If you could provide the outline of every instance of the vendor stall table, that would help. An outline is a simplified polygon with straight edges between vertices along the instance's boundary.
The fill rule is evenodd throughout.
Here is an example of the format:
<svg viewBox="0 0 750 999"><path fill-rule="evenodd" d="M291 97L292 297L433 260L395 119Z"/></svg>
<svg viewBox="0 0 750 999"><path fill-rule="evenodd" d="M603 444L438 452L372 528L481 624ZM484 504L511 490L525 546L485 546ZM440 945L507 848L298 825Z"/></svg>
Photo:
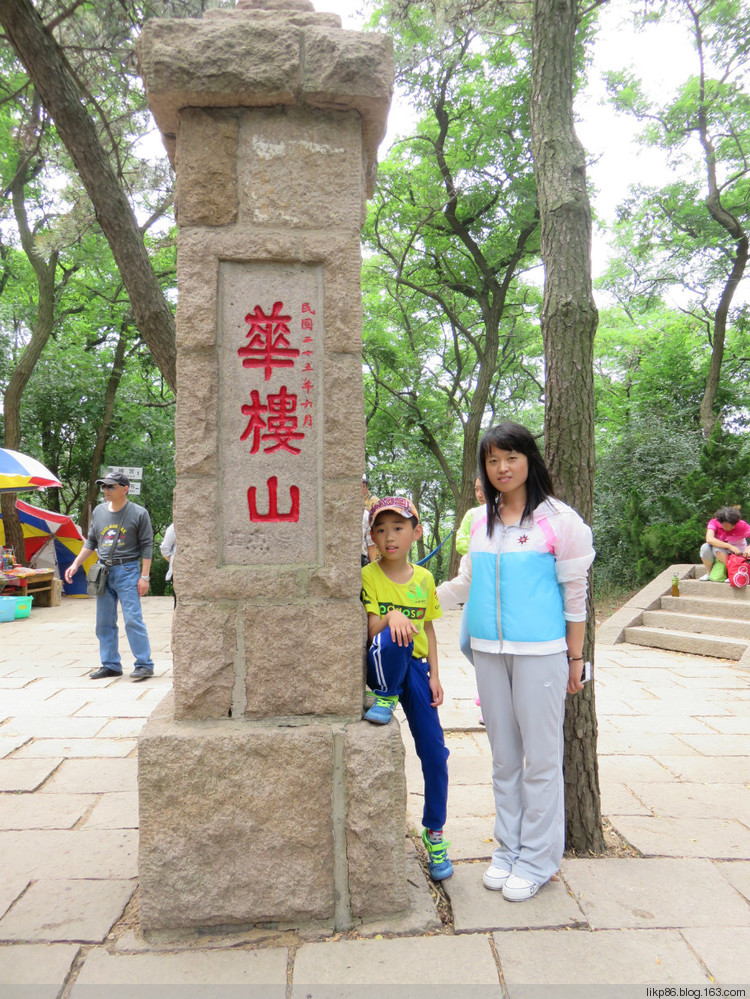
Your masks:
<svg viewBox="0 0 750 999"><path fill-rule="evenodd" d="M5 571L6 579L6 595L12 587L15 594L20 595L28 593L34 597L34 607L48 607L54 605L53 598L55 594L54 580L55 576L54 569L34 570L24 567L17 567Z"/></svg>

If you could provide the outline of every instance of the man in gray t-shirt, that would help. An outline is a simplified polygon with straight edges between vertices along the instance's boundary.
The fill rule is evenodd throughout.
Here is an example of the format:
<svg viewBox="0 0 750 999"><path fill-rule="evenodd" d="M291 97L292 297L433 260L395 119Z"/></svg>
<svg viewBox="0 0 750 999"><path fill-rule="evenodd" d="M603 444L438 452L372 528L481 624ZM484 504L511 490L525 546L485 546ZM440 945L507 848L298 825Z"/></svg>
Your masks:
<svg viewBox="0 0 750 999"><path fill-rule="evenodd" d="M148 592L153 548L153 531L148 513L144 508L128 502L129 480L123 473L113 472L98 481L105 494L105 500L93 512L86 544L64 574L69 583L79 567L94 551L98 551L99 560L110 564L106 589L97 599L96 632L100 646L101 667L89 675L91 679L109 678L123 675L118 645L117 604L121 604L126 634L136 663L130 678L137 682L153 676L154 667L148 636L142 613L140 598Z"/></svg>

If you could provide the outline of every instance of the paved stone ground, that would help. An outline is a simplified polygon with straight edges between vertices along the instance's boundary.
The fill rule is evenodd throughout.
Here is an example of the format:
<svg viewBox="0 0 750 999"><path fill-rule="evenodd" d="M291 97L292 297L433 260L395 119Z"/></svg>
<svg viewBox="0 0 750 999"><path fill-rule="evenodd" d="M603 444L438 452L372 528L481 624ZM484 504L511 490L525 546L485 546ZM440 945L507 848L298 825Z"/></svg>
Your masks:
<svg viewBox="0 0 750 999"><path fill-rule="evenodd" d="M604 859L566 858L559 878L526 904L511 904L482 888L481 875L492 850L492 803L487 742L476 705L473 672L457 650L458 616L450 613L437 627L447 702L441 713L452 754L448 827L456 873L444 886L450 905L429 887L409 842L412 909L405 917L338 934L257 931L148 942L140 936L137 920L137 844L136 733L170 686L171 598L148 598L144 603L156 661L156 677L147 683L89 681L87 674L97 664L93 601L65 599L61 607L34 610L30 618L0 625L0 999L86 999L114 991L114 996L246 996L285 999L503 997L615 995L583 986L628 985L630 994L646 997L646 984L745 985L750 996L750 674L730 662L622 645L597 649L596 686L603 813L631 850ZM421 776L406 728L409 820L417 829L421 813ZM453 921L443 926L437 904Z"/></svg>

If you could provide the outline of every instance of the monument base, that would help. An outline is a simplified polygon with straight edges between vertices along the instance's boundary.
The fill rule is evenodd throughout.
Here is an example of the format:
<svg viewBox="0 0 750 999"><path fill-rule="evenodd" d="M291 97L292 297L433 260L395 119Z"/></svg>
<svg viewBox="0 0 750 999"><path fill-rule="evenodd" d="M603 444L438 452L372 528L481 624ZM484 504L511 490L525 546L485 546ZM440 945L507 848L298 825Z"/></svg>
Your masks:
<svg viewBox="0 0 750 999"><path fill-rule="evenodd" d="M169 695L152 716L140 735L138 758L140 826L140 918L143 931L322 924L338 930L350 928L354 921L404 911L408 904L405 867L406 791L403 744L397 723L378 728L360 720L288 718L256 722L242 719L175 721L173 696Z"/></svg>

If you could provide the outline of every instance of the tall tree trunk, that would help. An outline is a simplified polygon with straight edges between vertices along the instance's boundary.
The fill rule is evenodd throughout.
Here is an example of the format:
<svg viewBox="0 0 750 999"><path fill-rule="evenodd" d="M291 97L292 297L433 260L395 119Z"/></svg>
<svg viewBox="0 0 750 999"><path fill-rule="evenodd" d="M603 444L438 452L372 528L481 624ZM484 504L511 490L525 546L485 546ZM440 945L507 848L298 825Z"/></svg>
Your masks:
<svg viewBox="0 0 750 999"><path fill-rule="evenodd" d="M719 386L725 344L727 320L732 299L745 273L749 256L748 236L738 217L726 208L722 202L721 189L717 175L716 150L709 134L708 105L706 94L704 43L699 10L688 1L685 5L693 20L695 42L700 64L699 82L698 135L703 151L708 189L705 205L710 215L735 242L732 268L725 282L720 300L713 317L711 358L700 408L700 419L704 436L709 439L717 419L715 407Z"/></svg>
<svg viewBox="0 0 750 999"><path fill-rule="evenodd" d="M585 181L585 157L573 124L573 75L575 35L578 21L576 0L535 0L532 41L531 116L532 145L541 221L541 248L545 274L542 326L546 361L545 456L557 493L590 523L593 507L594 453L593 341L598 319L591 286L591 216ZM565 728L566 846L580 853L600 853L604 850L596 753L597 730L593 683L587 684L581 693L567 700ZM585 656L593 659L593 616L590 601Z"/></svg>
<svg viewBox="0 0 750 999"><path fill-rule="evenodd" d="M103 462L107 442L110 434L114 412L116 394L124 371L128 326L131 317L125 317L121 327L112 368L105 393L103 414L97 429L96 440L91 461L91 469L81 519L81 530L85 537L88 532L91 512L96 504L99 488L96 483L100 467Z"/></svg>
<svg viewBox="0 0 750 999"><path fill-rule="evenodd" d="M80 93L57 42L46 28L29 0L0 0L0 23L30 76L72 159L94 207L97 219L108 241L128 293L137 325L168 385L175 390L176 351L174 318L149 259L136 218L86 110Z"/></svg>
<svg viewBox="0 0 750 999"><path fill-rule="evenodd" d="M46 261L38 249L28 224L24 196L28 173L27 166L22 163L19 167L10 188L15 216L23 249L35 272L38 293L37 304L37 315L31 330L31 336L12 373L3 397L4 441L7 448L19 451L21 442L20 416L23 392L38 360L53 330L55 318L55 283L58 255L55 249ZM23 534L15 504L17 493L3 495L2 510L6 544L13 547L16 560L21 564L26 564Z"/></svg>

